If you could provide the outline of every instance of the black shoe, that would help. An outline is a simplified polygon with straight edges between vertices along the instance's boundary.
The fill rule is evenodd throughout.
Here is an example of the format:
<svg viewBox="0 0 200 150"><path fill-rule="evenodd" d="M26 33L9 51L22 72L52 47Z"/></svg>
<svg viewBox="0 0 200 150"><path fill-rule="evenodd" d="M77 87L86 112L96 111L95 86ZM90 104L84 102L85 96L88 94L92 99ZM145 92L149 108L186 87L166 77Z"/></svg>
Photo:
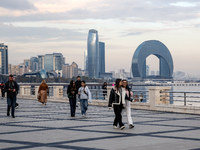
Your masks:
<svg viewBox="0 0 200 150"><path fill-rule="evenodd" d="M130 124L129 126L129 130L130 129L134 128L134 125Z"/></svg>
<svg viewBox="0 0 200 150"><path fill-rule="evenodd" d="M12 117L13 118L15 118L14 114Z"/></svg>
<svg viewBox="0 0 200 150"><path fill-rule="evenodd" d="M10 116L9 112L8 114L7 112L7 116Z"/></svg>

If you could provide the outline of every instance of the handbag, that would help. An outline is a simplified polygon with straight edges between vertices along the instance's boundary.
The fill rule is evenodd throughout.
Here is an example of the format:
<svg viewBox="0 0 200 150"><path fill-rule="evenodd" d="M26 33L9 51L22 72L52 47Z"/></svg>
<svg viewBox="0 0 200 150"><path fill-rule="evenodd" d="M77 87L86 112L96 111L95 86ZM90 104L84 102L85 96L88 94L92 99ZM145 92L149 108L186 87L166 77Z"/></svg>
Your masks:
<svg viewBox="0 0 200 150"><path fill-rule="evenodd" d="M68 98L73 98L73 95L70 93L68 93Z"/></svg>
<svg viewBox="0 0 200 150"><path fill-rule="evenodd" d="M37 95L37 99L40 100L41 96L39 92Z"/></svg>

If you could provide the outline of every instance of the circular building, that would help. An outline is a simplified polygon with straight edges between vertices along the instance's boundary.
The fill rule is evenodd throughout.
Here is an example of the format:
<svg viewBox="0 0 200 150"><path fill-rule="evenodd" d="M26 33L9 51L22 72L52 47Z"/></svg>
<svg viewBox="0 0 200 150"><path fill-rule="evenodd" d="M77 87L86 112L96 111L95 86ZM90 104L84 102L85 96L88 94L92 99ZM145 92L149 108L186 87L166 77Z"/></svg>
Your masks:
<svg viewBox="0 0 200 150"><path fill-rule="evenodd" d="M142 77L142 78L146 77L146 58L151 55L155 55L159 60L159 75L162 77L168 78L172 78L173 72L173 60L170 52L166 46L161 42L156 40L148 40L150 41L146 41L139 45L134 54L132 60L132 71L133 77Z"/></svg>

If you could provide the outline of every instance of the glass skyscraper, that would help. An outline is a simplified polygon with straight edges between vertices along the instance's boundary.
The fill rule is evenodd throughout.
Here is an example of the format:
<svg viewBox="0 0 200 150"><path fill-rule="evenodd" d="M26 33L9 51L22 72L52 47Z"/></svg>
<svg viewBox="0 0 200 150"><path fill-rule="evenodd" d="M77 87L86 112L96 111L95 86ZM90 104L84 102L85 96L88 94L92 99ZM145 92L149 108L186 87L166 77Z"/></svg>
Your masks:
<svg viewBox="0 0 200 150"><path fill-rule="evenodd" d="M84 70L87 71L88 71L88 59L87 50L85 50L84 53Z"/></svg>
<svg viewBox="0 0 200 150"><path fill-rule="evenodd" d="M63 60L63 55L60 53L53 53L55 65L55 69L53 70L62 70Z"/></svg>
<svg viewBox="0 0 200 150"><path fill-rule="evenodd" d="M99 76L99 46L98 31L93 29L89 30L89 31L87 43L87 47L88 61L88 73L90 78L98 78Z"/></svg>
<svg viewBox="0 0 200 150"><path fill-rule="evenodd" d="M54 63L53 54L46 54L44 57L44 69L48 71L54 70Z"/></svg>
<svg viewBox="0 0 200 150"><path fill-rule="evenodd" d="M99 72L101 73L105 73L105 43L103 42L99 42Z"/></svg>
<svg viewBox="0 0 200 150"><path fill-rule="evenodd" d="M8 46L6 45L3 44L5 43L0 43L0 74L8 74Z"/></svg>

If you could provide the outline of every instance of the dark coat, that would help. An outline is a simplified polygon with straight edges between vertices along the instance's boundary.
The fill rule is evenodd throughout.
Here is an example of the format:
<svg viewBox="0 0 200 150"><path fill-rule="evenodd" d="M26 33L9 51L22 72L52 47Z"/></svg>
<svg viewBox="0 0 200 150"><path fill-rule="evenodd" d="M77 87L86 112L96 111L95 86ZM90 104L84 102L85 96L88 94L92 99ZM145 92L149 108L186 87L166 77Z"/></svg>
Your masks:
<svg viewBox="0 0 200 150"><path fill-rule="evenodd" d="M7 92L7 96L10 97L16 97L16 96L18 93L19 88L18 84L14 81L10 82L11 81L7 81L5 84L5 92ZM14 89L17 91L14 92L7 90L10 89Z"/></svg>
<svg viewBox="0 0 200 150"><path fill-rule="evenodd" d="M69 84L67 91L68 97L71 96L69 97L73 96L71 97L76 98L76 94L78 94L78 90L73 91L75 92L73 95L71 88L71 86Z"/></svg>
<svg viewBox="0 0 200 150"><path fill-rule="evenodd" d="M103 94L107 94L107 85L104 85L103 83L102 89L104 90L103 93Z"/></svg>
<svg viewBox="0 0 200 150"><path fill-rule="evenodd" d="M76 81L75 83L77 91L78 93L78 90L81 86L81 81Z"/></svg>

